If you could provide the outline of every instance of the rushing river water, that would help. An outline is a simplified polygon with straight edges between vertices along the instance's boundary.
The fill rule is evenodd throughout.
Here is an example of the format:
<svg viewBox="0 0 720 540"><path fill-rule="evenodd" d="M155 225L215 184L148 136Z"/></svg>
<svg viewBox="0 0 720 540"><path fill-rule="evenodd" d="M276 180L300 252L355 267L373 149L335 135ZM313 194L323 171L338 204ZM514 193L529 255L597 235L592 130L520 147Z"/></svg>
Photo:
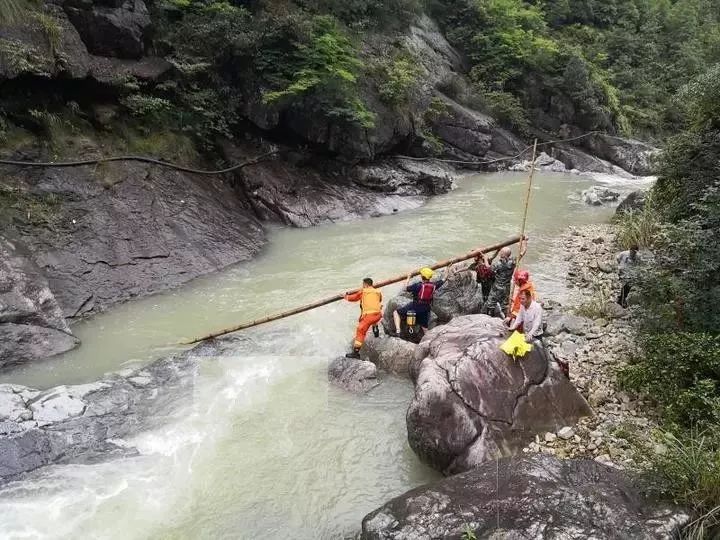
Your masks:
<svg viewBox="0 0 720 540"><path fill-rule="evenodd" d="M354 535L363 516L390 498L438 476L420 464L406 443L405 412L413 391L409 381L390 377L368 395L357 398L327 385L326 364L348 347L358 306L341 303L245 332L234 357L204 362L191 401L182 404L161 427L126 440L140 450L140 456L87 465L67 465L44 468L0 490L0 538L307 538L341 538ZM380 218L310 228L273 230L268 248L256 260L198 280L173 291L129 303L73 327L84 345L66 355L3 374L1 381L40 387L94 381L109 371L140 365L175 351L180 340L356 287L364 276L382 278L507 238L518 233L526 175L515 172L465 177L454 192L432 199L424 208ZM579 193L596 182L582 175L537 174L527 229L531 240L526 262L543 297L562 298L566 267L554 250L557 237L568 225L604 221L612 210L587 207ZM629 188L634 181L605 177L620 188Z"/></svg>

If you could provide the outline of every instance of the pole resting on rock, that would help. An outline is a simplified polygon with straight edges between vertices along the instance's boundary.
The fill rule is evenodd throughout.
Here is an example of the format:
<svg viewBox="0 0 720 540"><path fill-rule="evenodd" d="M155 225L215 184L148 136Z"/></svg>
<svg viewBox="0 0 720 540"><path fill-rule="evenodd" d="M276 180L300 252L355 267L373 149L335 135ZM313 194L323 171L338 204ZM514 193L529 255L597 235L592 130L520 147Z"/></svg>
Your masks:
<svg viewBox="0 0 720 540"><path fill-rule="evenodd" d="M306 305L251 321L213 333L184 342L181 344L190 345L228 334L285 318L321 307L344 299L344 294L338 294ZM435 263L430 268L435 270L474 258L486 253L519 243L522 237L516 236L502 243L471 251L463 255ZM400 282L406 279L408 274L407 273L378 282L373 285L378 288L383 287ZM409 273L413 276L419 275L419 269ZM357 292L356 289L350 292Z"/></svg>

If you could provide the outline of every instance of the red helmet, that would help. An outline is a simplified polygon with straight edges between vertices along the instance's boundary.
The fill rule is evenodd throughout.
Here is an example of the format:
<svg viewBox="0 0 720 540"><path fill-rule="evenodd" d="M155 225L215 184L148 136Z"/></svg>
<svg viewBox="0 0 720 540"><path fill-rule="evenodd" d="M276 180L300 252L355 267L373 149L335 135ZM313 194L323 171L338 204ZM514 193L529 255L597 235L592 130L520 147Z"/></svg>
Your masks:
<svg viewBox="0 0 720 540"><path fill-rule="evenodd" d="M517 270L515 273L515 279L516 283L520 285L524 284L528 282L530 277L528 271L524 270Z"/></svg>

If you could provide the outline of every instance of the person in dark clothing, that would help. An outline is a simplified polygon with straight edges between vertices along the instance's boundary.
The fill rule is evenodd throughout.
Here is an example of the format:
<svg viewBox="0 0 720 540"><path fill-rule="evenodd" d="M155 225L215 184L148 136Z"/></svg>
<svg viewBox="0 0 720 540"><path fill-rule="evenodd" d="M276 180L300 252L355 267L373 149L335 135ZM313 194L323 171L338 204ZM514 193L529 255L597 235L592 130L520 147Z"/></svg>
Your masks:
<svg viewBox="0 0 720 540"><path fill-rule="evenodd" d="M494 280L494 273L491 265L494 258L488 259L487 254L483 254L475 259L475 264L476 280L478 284L480 284L483 296L483 301L488 299Z"/></svg>
<svg viewBox="0 0 720 540"><path fill-rule="evenodd" d="M511 283L515 269L515 261L512 255L512 251L508 246L500 250L498 259L492 263L491 267L494 277L493 284L482 309L482 313L490 315L498 315L496 306L499 304L503 312L507 314L507 306L509 299Z"/></svg>
<svg viewBox="0 0 720 540"><path fill-rule="evenodd" d="M621 252L617 255L618 275L621 284L621 288L617 302L624 308L628 307L627 299L631 289L631 284L634 278L634 271L639 261L637 245L632 245L629 250Z"/></svg>
<svg viewBox="0 0 720 540"><path fill-rule="evenodd" d="M421 281L411 284L410 281L412 276L409 274L405 284L405 291L409 292L413 295L413 299L411 303L394 311L393 317L396 335L401 335L401 317L406 317L409 311L415 312L417 323L425 333L428 329L432 302L435 292L442 286L448 275L448 271L446 267L444 278L434 282L430 281L435 273L429 268L420 269Z"/></svg>

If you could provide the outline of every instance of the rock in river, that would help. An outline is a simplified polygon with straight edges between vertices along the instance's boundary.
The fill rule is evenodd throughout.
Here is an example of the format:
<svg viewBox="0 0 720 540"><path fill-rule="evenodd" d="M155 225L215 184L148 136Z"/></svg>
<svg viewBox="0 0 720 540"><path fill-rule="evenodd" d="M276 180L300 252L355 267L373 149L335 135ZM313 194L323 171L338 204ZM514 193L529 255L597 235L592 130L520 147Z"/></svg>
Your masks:
<svg viewBox="0 0 720 540"><path fill-rule="evenodd" d="M484 315L469 315L455 318L448 324L431 330L418 346L411 372L415 383L415 394L407 413L408 438L411 447L422 460L445 474L452 474L470 469L489 459L518 452L535 435L573 425L580 417L590 415L590 407L561 371L551 354L544 347L536 345L531 353L516 361L498 349L508 333L501 321Z"/></svg>
<svg viewBox="0 0 720 540"><path fill-rule="evenodd" d="M363 519L361 540L457 539L467 538L467 531L472 531L475 538L520 539L629 538L647 540L675 538L679 530L689 519L685 512L669 505L645 498L638 483L625 473L590 460L561 460L545 455L537 455L528 458L500 460L499 464L489 462L475 469L408 492L392 500Z"/></svg>
<svg viewBox="0 0 720 540"><path fill-rule="evenodd" d="M457 316L470 314L479 313L483 305L484 300L481 287L476 281L474 271L463 271L452 275L446 280L442 287L437 290L433 300L432 309L440 322L446 322Z"/></svg>
<svg viewBox="0 0 720 540"><path fill-rule="evenodd" d="M328 380L335 385L354 393L364 393L381 384L377 377L377 367L372 362L363 360L343 357L338 357L328 367Z"/></svg>
<svg viewBox="0 0 720 540"><path fill-rule="evenodd" d="M375 338L374 336L369 336L360 352L362 358L375 364L378 368L391 373L408 376L410 368L416 348L415 344L400 338L392 337Z"/></svg>

